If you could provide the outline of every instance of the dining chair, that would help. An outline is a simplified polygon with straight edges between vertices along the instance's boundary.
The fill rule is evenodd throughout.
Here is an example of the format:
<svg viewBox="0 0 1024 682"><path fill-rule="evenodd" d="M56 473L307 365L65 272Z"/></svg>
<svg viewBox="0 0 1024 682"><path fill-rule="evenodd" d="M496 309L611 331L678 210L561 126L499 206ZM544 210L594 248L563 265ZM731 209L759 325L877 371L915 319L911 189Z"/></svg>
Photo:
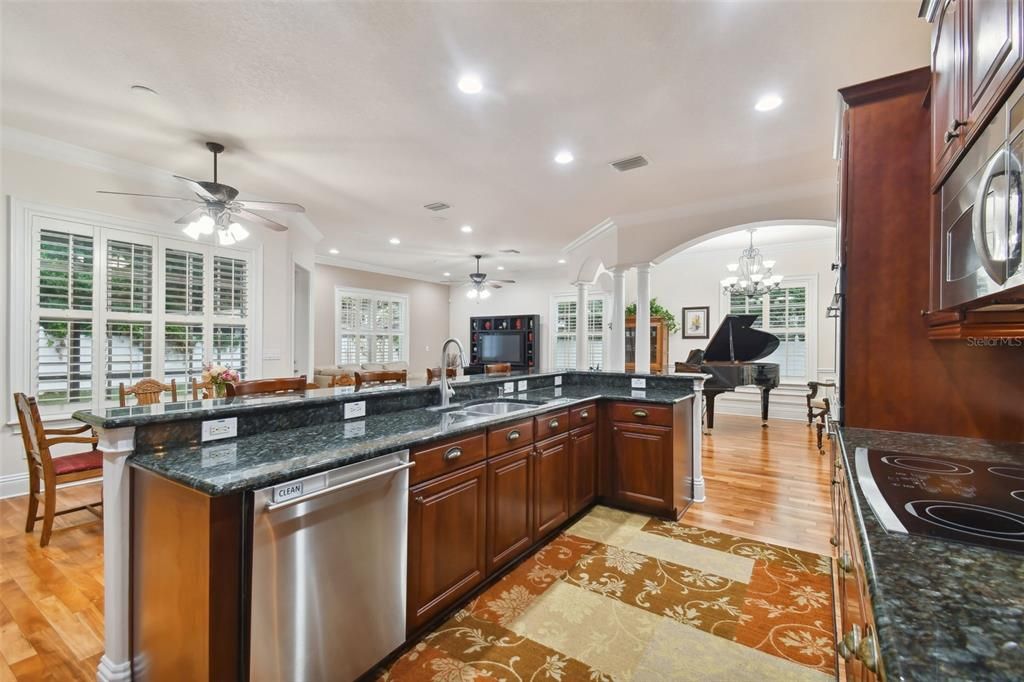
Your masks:
<svg viewBox="0 0 1024 682"><path fill-rule="evenodd" d="M272 378L252 380L226 384L226 393L228 397L297 392L305 391L307 386L306 375L292 377Z"/></svg>
<svg viewBox="0 0 1024 682"><path fill-rule="evenodd" d="M355 385L358 390L363 386L378 385L390 383L406 383L407 379L407 370L391 371L384 371L359 371L355 372Z"/></svg>
<svg viewBox="0 0 1024 682"><path fill-rule="evenodd" d="M162 394L169 391L171 395L171 402L177 402L177 387L175 378L170 383L166 384L154 378L144 378L132 386L127 386L122 382L119 386L119 407L127 407L127 398L130 394L135 396L137 405L150 405L160 403Z"/></svg>
<svg viewBox="0 0 1024 682"><path fill-rule="evenodd" d="M807 405L807 419L809 425L814 424L816 428L816 439L819 452L823 453L823 433L825 429L825 420L830 411L830 399L827 390L835 387L835 381L812 381L807 383L809 391L805 397ZM823 395L818 397L818 389L823 389Z"/></svg>
<svg viewBox="0 0 1024 682"><path fill-rule="evenodd" d="M441 370L438 366L434 368L428 368L426 371L428 385L440 380L441 374ZM453 378L457 376L457 369L453 367L446 368L447 378Z"/></svg>
<svg viewBox="0 0 1024 682"><path fill-rule="evenodd" d="M16 392L14 396L19 419L29 472L29 496L25 533L33 532L36 521L43 520L40 547L46 547L49 542L55 517L77 511L87 510L101 517L101 513L98 509L102 501L56 511L57 485L86 479L99 478L102 474L102 453L96 449L97 439L90 426L63 428L45 428L41 418L35 398ZM69 455L53 456L50 450L52 446L71 443L88 444L91 449ZM37 516L40 501L43 506L43 516ZM89 436L78 436L86 431L90 432Z"/></svg>
<svg viewBox="0 0 1024 682"><path fill-rule="evenodd" d="M215 392L213 384L211 381L200 381L193 377L191 380L191 392L193 400L210 399L215 397ZM203 394L199 394L201 390Z"/></svg>
<svg viewBox="0 0 1024 682"><path fill-rule="evenodd" d="M512 369L511 363L506 362L502 363L485 364L484 371L485 375L496 374L507 374L511 373Z"/></svg>

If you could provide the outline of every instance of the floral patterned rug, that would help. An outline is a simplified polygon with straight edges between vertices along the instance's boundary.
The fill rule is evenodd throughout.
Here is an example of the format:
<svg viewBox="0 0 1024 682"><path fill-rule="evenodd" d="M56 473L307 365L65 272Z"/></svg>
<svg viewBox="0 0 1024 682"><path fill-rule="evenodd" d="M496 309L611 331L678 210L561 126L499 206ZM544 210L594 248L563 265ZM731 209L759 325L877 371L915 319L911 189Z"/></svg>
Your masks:
<svg viewBox="0 0 1024 682"><path fill-rule="evenodd" d="M382 681L472 682L476 681L671 680L835 680L834 636L831 564L828 557L603 507L596 508L425 637L376 677Z"/></svg>

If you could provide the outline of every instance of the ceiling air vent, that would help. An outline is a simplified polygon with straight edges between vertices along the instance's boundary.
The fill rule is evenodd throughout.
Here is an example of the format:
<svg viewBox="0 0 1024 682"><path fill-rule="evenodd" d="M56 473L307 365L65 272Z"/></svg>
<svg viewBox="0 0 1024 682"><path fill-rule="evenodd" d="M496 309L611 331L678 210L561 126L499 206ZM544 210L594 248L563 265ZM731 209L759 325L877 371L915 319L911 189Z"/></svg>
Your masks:
<svg viewBox="0 0 1024 682"><path fill-rule="evenodd" d="M649 164L648 160L642 155L638 155L610 163L612 167L621 172L624 172L645 166Z"/></svg>
<svg viewBox="0 0 1024 682"><path fill-rule="evenodd" d="M423 206L425 208L432 211L440 211L445 210L451 208L449 204L442 202L435 202Z"/></svg>

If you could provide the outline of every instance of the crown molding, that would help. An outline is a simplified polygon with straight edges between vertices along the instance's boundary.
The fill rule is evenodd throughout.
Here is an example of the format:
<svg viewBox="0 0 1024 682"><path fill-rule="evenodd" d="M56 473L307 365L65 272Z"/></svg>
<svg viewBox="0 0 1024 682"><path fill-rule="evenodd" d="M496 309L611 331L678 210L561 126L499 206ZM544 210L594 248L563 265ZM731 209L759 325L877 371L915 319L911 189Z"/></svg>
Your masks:
<svg viewBox="0 0 1024 682"><path fill-rule="evenodd" d="M617 227L616 222L609 217L591 228L561 249L563 254L567 254L577 249L587 243L599 237L609 231Z"/></svg>
<svg viewBox="0 0 1024 682"><path fill-rule="evenodd" d="M371 273L416 280L444 286L443 282L424 276L423 274L396 268L392 268L356 260L349 259L338 256L325 256L318 253L313 260L317 264L343 268Z"/></svg>

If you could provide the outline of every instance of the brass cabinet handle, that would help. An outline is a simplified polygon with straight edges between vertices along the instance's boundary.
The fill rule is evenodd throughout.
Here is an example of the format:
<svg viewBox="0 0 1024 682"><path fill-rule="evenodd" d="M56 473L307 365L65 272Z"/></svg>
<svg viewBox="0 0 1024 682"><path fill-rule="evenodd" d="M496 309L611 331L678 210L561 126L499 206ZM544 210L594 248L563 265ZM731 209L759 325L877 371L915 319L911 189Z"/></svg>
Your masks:
<svg viewBox="0 0 1024 682"><path fill-rule="evenodd" d="M580 415L582 419L587 419L589 416L589 412L586 410L582 410L584 411L581 411Z"/></svg>
<svg viewBox="0 0 1024 682"><path fill-rule="evenodd" d="M855 656L861 641L860 630L859 625L854 624L849 632L838 642L837 651L844 660L849 660Z"/></svg>
<svg viewBox="0 0 1024 682"><path fill-rule="evenodd" d="M452 461L457 459L462 456L463 452L462 448L456 446L448 449L443 456L444 461Z"/></svg>
<svg viewBox="0 0 1024 682"><path fill-rule="evenodd" d="M864 636L860 641L856 648L855 655L864 665L871 672L877 672L878 651L871 625L867 625Z"/></svg>
<svg viewBox="0 0 1024 682"><path fill-rule="evenodd" d="M967 125L967 121L954 118L954 119L950 126L944 135L944 141L948 144L954 139L960 137L960 133L958 129Z"/></svg>
<svg viewBox="0 0 1024 682"><path fill-rule="evenodd" d="M840 569L848 574L853 568L852 559L849 552L844 552L842 556L837 559L837 563Z"/></svg>
<svg viewBox="0 0 1024 682"><path fill-rule="evenodd" d="M422 496L418 496L414 498L414 501L419 504L423 504L425 502L425 498Z"/></svg>
<svg viewBox="0 0 1024 682"><path fill-rule="evenodd" d="M512 442L518 440L522 434L517 430L513 430L508 433L506 437L508 441Z"/></svg>
<svg viewBox="0 0 1024 682"><path fill-rule="evenodd" d="M644 418L648 417L648 412L644 410L640 409L635 409L632 413L634 417L640 418Z"/></svg>
<svg viewBox="0 0 1024 682"><path fill-rule="evenodd" d="M549 428L554 429L558 428L559 424L559 423L558 419L551 419L549 422Z"/></svg>

